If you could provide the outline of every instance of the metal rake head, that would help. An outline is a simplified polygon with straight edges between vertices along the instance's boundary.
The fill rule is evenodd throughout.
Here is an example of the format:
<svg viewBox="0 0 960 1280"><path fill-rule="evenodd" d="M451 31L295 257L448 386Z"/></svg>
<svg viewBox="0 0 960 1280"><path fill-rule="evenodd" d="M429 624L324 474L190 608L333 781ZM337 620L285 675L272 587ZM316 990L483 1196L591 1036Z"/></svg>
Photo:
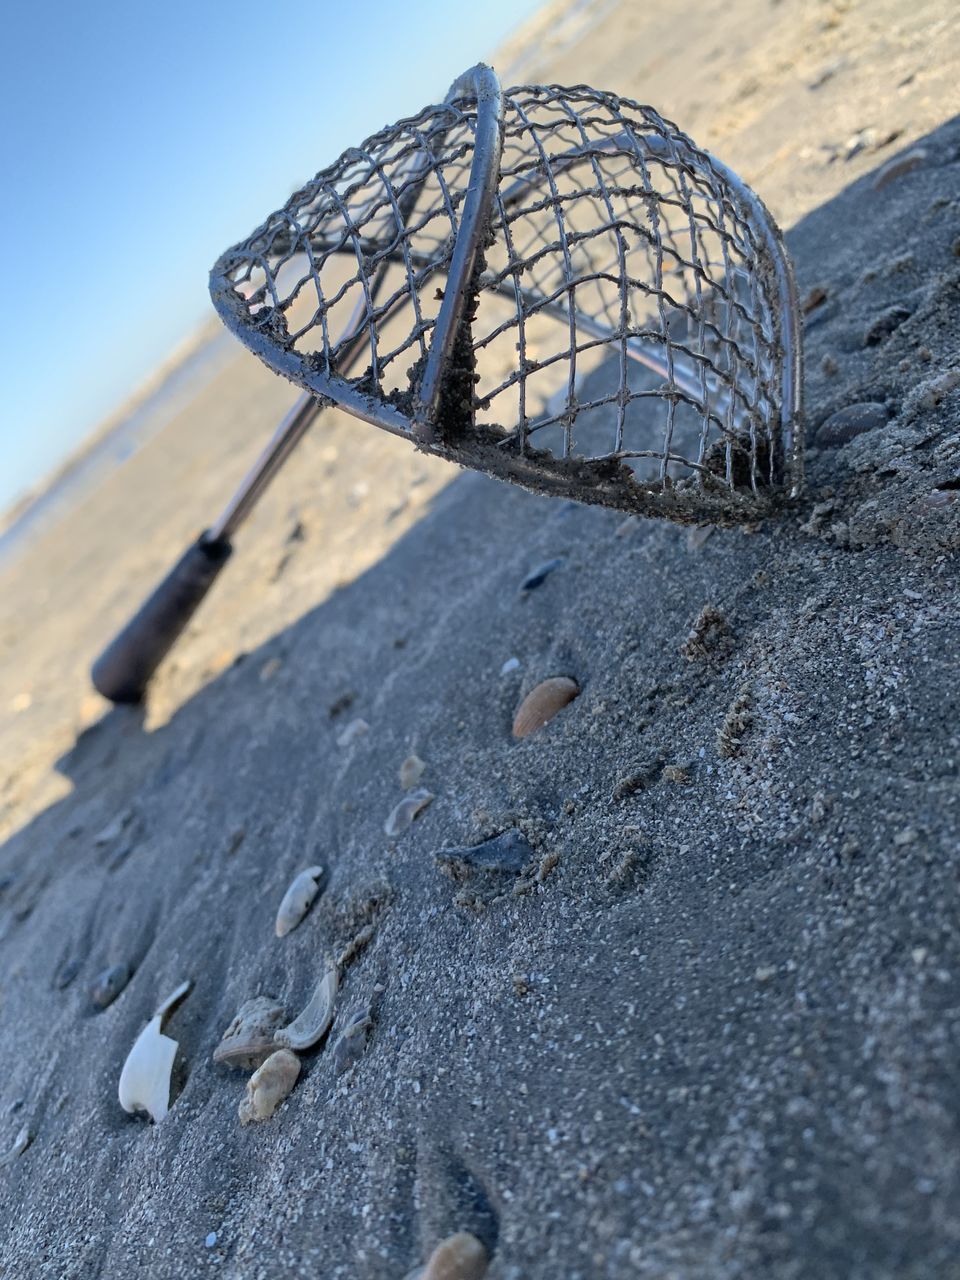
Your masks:
<svg viewBox="0 0 960 1280"><path fill-rule="evenodd" d="M481 65L459 79L444 102L383 130L319 173L247 239L224 254L211 272L212 299L226 324L271 367L314 395L446 458L541 490L685 521L752 519L800 488L801 470L799 321L792 273L777 227L757 197L730 171L652 109L588 87L524 86L503 92L492 70Z"/></svg>

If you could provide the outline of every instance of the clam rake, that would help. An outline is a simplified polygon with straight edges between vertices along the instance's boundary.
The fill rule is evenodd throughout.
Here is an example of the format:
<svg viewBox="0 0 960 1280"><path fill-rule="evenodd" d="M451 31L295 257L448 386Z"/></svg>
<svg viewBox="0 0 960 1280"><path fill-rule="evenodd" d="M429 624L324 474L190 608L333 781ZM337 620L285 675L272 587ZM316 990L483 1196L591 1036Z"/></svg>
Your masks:
<svg viewBox="0 0 960 1280"><path fill-rule="evenodd" d="M229 557L234 534L323 406L336 405L362 420L409 439L420 449L535 490L689 523L752 521L799 493L802 477L800 325L792 271L774 221L748 186L652 109L588 87L526 86L504 92L492 70L478 65L454 83L445 101L378 133L316 176L248 238L222 255L210 274L213 302L228 327L269 366L303 391L223 514L190 548L93 666L94 685L113 701L136 701Z"/></svg>

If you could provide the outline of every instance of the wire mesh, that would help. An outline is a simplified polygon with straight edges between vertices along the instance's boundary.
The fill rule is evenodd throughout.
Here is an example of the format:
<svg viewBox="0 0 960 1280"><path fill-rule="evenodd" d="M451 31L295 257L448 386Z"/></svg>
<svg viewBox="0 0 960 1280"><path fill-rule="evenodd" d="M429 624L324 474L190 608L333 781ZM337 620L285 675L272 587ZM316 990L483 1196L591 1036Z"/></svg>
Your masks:
<svg viewBox="0 0 960 1280"><path fill-rule="evenodd" d="M320 172L246 240L223 255L211 275L213 299L230 327L272 367L309 390L436 453L535 488L681 520L751 518L799 484L799 358L790 341L797 327L791 274L770 216L738 179L652 109L587 87L525 86L504 92L498 171L475 268L467 281L449 276L474 162L478 106L460 97L385 129ZM445 372L442 393L426 425L417 395L446 290L465 292L466 308Z"/></svg>

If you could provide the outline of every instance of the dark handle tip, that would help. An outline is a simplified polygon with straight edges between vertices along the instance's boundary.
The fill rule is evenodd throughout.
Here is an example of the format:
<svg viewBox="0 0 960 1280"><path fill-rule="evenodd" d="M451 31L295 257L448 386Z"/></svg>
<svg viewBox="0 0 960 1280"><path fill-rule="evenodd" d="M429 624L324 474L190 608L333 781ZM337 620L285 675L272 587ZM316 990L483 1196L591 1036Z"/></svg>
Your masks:
<svg viewBox="0 0 960 1280"><path fill-rule="evenodd" d="M142 700L147 685L158 666L187 624L231 554L232 548L227 540L210 540L203 534L189 548L147 599L132 619L96 659L91 672L93 685L103 696L116 703L136 703Z"/></svg>

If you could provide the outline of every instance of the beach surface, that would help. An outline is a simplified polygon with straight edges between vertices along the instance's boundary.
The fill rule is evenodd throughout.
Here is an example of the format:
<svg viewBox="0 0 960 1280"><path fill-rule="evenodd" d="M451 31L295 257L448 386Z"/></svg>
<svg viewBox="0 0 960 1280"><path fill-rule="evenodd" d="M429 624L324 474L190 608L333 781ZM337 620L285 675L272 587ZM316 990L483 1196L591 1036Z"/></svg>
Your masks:
<svg viewBox="0 0 960 1280"><path fill-rule="evenodd" d="M952 1276L960 1242L960 775L960 594L960 94L960 22L943 3L679 3L663 8L601 1L551 4L492 59L505 81L588 83L649 103L747 179L785 229L805 309L808 487L794 510L746 530L685 529L531 494L451 467L336 411L326 411L238 537L235 556L138 708L112 709L89 688L90 662L186 544L214 518L297 393L239 347L221 344L173 389L141 404L126 456L89 470L0 560L0 1040L8 1057L0 1091L0 1277L314 1277L402 1280L446 1234L471 1230L492 1254L488 1280ZM336 956L343 976L328 1047L305 1055L297 1087L271 1121L239 1126L245 1077L210 1058L243 1001L268 994L294 1015ZM166 1029L179 1042L175 1105L157 1127L120 1110L116 1085L129 1048L160 1002L187 978L194 986ZM545 730L517 743L509 730L520 699L542 678L571 676L582 692ZM468 870L435 855L515 828L531 847L522 872ZM323 891L298 929L278 940L273 919L288 883L311 864L325 868ZM430 803L402 835L384 835L407 756L421 757ZM372 1021L358 1061L338 1075L333 1047L354 1011ZM109 966L126 972L120 993L101 1009L90 990ZM707 606L722 619L704 645L688 640ZM537 589L520 590L533 569L560 560ZM855 429L838 411L874 405Z"/></svg>

